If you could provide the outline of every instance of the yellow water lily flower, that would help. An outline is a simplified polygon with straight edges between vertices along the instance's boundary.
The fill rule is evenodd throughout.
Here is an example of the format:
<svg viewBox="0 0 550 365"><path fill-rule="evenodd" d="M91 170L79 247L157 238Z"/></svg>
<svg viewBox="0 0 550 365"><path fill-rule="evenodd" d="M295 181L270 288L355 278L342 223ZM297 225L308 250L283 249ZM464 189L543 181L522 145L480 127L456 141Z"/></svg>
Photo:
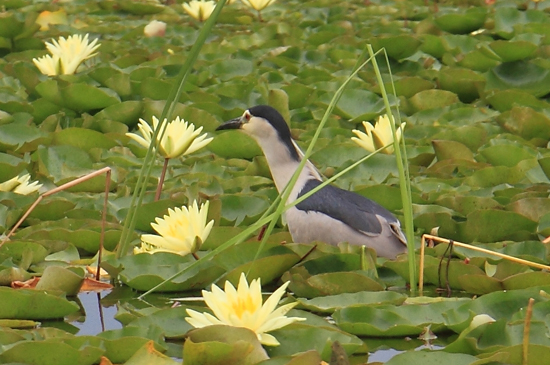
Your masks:
<svg viewBox="0 0 550 365"><path fill-rule="evenodd" d="M52 40L52 42L46 42L46 47L52 56L45 56L38 59L34 58L33 61L41 72L49 76L63 74L74 74L82 62L98 54L94 53L100 46L95 38L90 44L88 38L88 33L85 36L77 35L70 36L66 39L60 36L59 40ZM52 74L53 70L56 72Z"/></svg>
<svg viewBox="0 0 550 365"><path fill-rule="evenodd" d="M209 0L211 1L199 0L193 0L188 3L182 3L183 8L189 15L198 20L202 22L208 19L212 13L216 5L215 1Z"/></svg>
<svg viewBox="0 0 550 365"><path fill-rule="evenodd" d="M28 195L37 191L42 187L42 184L39 184L38 181L34 181L31 183L29 183L30 177L29 173L24 175L15 177L0 184L0 191L11 192L9 191L19 194L24 195Z"/></svg>
<svg viewBox="0 0 550 365"><path fill-rule="evenodd" d="M268 6L274 3L277 0L241 0L244 4L256 10L256 11L260 11L267 7Z"/></svg>
<svg viewBox="0 0 550 365"><path fill-rule="evenodd" d="M366 150L370 152L373 152L380 148L393 143L393 136L389 117L386 115L379 117L379 118L374 128L371 123L363 121L363 124L366 134L358 130L351 131L359 138L353 137L351 139ZM406 123L402 123L396 130L397 144L401 139L402 133ZM394 146L392 145L380 151L387 154L392 154L394 151Z"/></svg>
<svg viewBox="0 0 550 365"><path fill-rule="evenodd" d="M202 148L212 141L213 138L208 138L206 133L199 136L203 128L195 129L194 123L189 123L177 116L174 120L166 125L166 129L159 143L159 153L166 158L175 158L192 153ZM139 130L141 136L134 133L126 133L126 135L134 140L144 147L148 148L152 140L153 133L159 124L159 120L153 115L153 128L143 119L139 119ZM167 123L167 119L164 119L163 124Z"/></svg>
<svg viewBox="0 0 550 365"><path fill-rule="evenodd" d="M44 56L39 58L33 58L33 62L37 67L42 74L49 76L53 76L58 75L60 70L59 57L55 55L53 57L49 55Z"/></svg>
<svg viewBox="0 0 550 365"><path fill-rule="evenodd" d="M135 254L143 252L151 253L158 252L171 252L183 255L196 252L209 235L215 221L206 222L208 213L209 201L199 207L195 200L190 207L182 206L181 208L169 209L168 214L162 218L155 218L156 223L150 224L159 235L147 234L141 236L142 243L140 248L133 249Z"/></svg>
<svg viewBox="0 0 550 365"><path fill-rule="evenodd" d="M263 304L260 279L252 280L249 287L245 274L241 273L237 290L228 280L223 291L213 283L210 291L203 290L202 295L207 305L213 312L214 316L208 313L201 313L190 309L186 310L189 316L185 320L197 329L208 326L221 324L247 328L255 332L260 342L268 346L276 346L280 344L275 337L266 333L286 326L296 321L302 321L306 319L298 317L286 317L285 314L293 308L297 303L286 304L276 309L279 302L290 282L286 282L273 293Z"/></svg>

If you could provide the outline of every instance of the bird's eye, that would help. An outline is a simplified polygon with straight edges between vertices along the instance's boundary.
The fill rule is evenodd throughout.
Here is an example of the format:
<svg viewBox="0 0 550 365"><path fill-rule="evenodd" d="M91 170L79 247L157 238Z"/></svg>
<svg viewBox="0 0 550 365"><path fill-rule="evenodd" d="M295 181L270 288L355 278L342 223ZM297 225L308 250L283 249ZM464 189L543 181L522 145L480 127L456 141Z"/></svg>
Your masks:
<svg viewBox="0 0 550 365"><path fill-rule="evenodd" d="M251 118L251 114L247 111L245 111L244 116L244 117L248 122Z"/></svg>

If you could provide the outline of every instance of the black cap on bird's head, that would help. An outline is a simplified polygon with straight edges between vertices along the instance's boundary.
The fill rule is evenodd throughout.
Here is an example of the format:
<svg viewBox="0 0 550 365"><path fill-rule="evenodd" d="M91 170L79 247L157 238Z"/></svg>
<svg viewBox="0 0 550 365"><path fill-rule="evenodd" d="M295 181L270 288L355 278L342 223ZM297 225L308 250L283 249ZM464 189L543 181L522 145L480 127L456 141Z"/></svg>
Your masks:
<svg viewBox="0 0 550 365"><path fill-rule="evenodd" d="M286 146L293 158L298 159L298 155L295 147L292 141L289 127L281 114L273 107L266 105L257 105L246 110L242 116L230 120L219 126L216 130L241 129L247 134L253 137L260 145L262 149L267 145L266 141L276 138Z"/></svg>

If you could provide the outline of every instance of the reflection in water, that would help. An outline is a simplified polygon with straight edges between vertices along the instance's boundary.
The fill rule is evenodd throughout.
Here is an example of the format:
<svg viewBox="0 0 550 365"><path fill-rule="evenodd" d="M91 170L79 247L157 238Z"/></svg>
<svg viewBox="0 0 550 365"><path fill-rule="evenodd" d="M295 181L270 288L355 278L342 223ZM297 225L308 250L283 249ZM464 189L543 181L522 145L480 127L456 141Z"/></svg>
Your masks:
<svg viewBox="0 0 550 365"><path fill-rule="evenodd" d="M78 296L86 315L70 323L79 329L77 335L96 335L106 330L118 329L122 327L121 323L114 319L117 309L115 305L112 305L107 307L100 304L100 298L105 296L110 293L104 290L102 293L88 292L81 292Z"/></svg>

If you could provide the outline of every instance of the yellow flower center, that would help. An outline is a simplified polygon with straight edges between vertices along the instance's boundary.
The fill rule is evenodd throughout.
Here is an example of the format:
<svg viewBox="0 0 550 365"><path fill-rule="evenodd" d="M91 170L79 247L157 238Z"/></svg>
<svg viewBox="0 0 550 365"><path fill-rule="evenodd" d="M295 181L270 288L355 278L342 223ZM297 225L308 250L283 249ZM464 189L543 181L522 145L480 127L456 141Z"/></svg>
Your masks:
<svg viewBox="0 0 550 365"><path fill-rule="evenodd" d="M238 299L232 303L231 302L232 312L236 314L238 318L242 318L244 312L246 312L253 313L257 311L257 309L254 303L254 301L251 295L246 295L244 298L240 297L236 298Z"/></svg>

